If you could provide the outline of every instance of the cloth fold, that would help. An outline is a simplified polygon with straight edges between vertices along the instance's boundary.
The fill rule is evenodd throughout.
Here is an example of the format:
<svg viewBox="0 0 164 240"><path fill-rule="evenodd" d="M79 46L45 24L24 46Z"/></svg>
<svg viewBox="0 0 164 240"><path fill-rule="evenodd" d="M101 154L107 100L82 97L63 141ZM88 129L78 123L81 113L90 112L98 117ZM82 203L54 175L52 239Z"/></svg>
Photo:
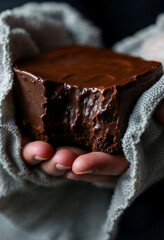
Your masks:
<svg viewBox="0 0 164 240"><path fill-rule="evenodd" d="M124 153L128 160L131 164L129 168L118 180L115 190L104 188L98 188L92 184L86 183L76 182L62 178L52 178L47 176L36 168L28 168L21 159L20 150L20 135L14 120L14 108L12 96L13 76L12 65L19 58L33 55L57 47L70 44L80 44L96 46L101 46L101 37L100 30L85 19L74 9L67 4L51 3L45 3L41 4L31 3L9 11L2 12L0 18L0 122L0 211L4 214L16 225L28 232L30 239L54 240L106 240L114 238L114 235L118 220L123 212L141 192L153 183L159 180L163 177L164 169L163 159L164 153L164 129L153 119L152 115L157 105L164 95L164 76L150 89L144 93L137 103L129 120L129 124L123 140L123 145ZM143 40L147 42L146 38L141 40L140 32L133 38L125 40L114 46L115 50L130 53L140 54L138 50L142 47ZM156 24L152 27L157 28ZM142 31L146 33L147 29Z"/></svg>

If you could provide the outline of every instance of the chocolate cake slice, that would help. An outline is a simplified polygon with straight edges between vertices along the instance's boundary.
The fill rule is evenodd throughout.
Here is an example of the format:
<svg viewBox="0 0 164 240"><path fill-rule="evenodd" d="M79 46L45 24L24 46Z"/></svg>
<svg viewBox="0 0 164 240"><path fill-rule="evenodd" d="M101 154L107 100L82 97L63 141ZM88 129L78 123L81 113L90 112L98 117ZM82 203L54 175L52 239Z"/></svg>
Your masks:
<svg viewBox="0 0 164 240"><path fill-rule="evenodd" d="M14 66L15 78L14 91L14 95L16 110L16 119L22 133L28 135L34 140L41 140L48 141L56 147L67 145L74 145L89 149L91 151L101 151L109 153L114 153L121 152L121 141L127 126L129 116L137 100L143 92L152 86L159 79L162 74L162 65L158 62L150 61L146 61L140 58L130 56L116 53L110 50L81 46L70 46L57 49L31 58L18 61Z"/></svg>

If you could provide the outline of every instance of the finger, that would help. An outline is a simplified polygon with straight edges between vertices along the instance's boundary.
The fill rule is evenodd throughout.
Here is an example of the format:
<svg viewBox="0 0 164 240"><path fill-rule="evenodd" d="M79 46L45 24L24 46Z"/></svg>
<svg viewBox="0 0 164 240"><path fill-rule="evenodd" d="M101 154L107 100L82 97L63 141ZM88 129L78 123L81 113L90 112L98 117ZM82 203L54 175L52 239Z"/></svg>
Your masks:
<svg viewBox="0 0 164 240"><path fill-rule="evenodd" d="M45 162L41 163L40 167L43 172L49 175L54 176L60 176L62 175L69 170L70 170L74 161L77 157L77 155L75 153L68 149L64 149L60 148L62 149L58 149L51 159Z"/></svg>
<svg viewBox="0 0 164 240"><path fill-rule="evenodd" d="M105 182L110 180L111 178L111 176L97 175L78 175L74 173L71 171L70 171L66 173L66 177L72 180L79 180L81 181L94 183L99 182Z"/></svg>
<svg viewBox="0 0 164 240"><path fill-rule="evenodd" d="M106 175L111 175L115 176L120 175L128 168L129 164L123 154L115 155L99 152L94 152L79 156L74 162L72 166L72 171L77 174L87 174Z"/></svg>
<svg viewBox="0 0 164 240"><path fill-rule="evenodd" d="M69 150L75 153L77 157L84 154L88 153L88 151L82 148L80 148L72 146L65 146L57 148L57 150L63 150L61 149Z"/></svg>
<svg viewBox="0 0 164 240"><path fill-rule="evenodd" d="M79 148L71 146L65 146L57 149L55 155L49 161L42 163L40 167L41 167L42 171L44 171L46 174L54 176L60 176L64 174L69 170L70 170L75 159L79 156L86 153L86 150Z"/></svg>
<svg viewBox="0 0 164 240"><path fill-rule="evenodd" d="M34 165L46 160L50 159L53 156L54 152L54 148L49 144L45 142L41 141L34 141L36 142L31 142L25 145L22 150L22 156L25 162L30 165Z"/></svg>
<svg viewBox="0 0 164 240"><path fill-rule="evenodd" d="M160 103L157 107L156 111L155 112L155 117L158 122L163 125L164 125L164 100L161 102Z"/></svg>

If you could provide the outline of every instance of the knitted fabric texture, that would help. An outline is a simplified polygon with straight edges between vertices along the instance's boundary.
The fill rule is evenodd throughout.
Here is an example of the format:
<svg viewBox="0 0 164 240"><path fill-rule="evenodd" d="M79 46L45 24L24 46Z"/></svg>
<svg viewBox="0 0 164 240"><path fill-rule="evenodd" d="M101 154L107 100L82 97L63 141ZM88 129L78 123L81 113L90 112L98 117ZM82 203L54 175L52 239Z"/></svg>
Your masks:
<svg viewBox="0 0 164 240"><path fill-rule="evenodd" d="M119 179L114 190L93 185L94 184L76 182L62 178L53 178L49 177L36 168L28 168L21 159L20 148L20 134L14 119L14 107L12 95L13 77L12 65L18 58L29 56L61 46L72 44L80 44L96 46L101 46L101 35L99 29L93 26L90 22L86 20L74 9L67 4L51 3L45 3L41 4L31 3L18 8L3 12L0 17L0 105L0 211L4 214L16 225L28 233L29 239L52 240L105 240L114 238L114 233L118 220L123 212L132 202L137 196L149 186L163 177L164 169L164 134L163 127L153 120L152 115L157 105L162 99L164 95L164 79L163 77L150 89L144 93L138 101L129 120L129 124L123 140L123 147L125 156L131 164L129 168ZM131 49L135 49L135 44L133 45L128 39L115 46L115 50L129 53ZM137 36L138 41L140 41L140 32Z"/></svg>

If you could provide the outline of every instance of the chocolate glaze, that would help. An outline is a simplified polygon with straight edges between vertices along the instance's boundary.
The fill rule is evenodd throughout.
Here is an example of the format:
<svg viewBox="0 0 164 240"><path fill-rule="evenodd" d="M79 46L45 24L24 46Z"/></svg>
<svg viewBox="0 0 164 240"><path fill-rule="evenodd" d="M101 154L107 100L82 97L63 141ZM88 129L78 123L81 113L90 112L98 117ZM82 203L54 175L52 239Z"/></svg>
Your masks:
<svg viewBox="0 0 164 240"><path fill-rule="evenodd" d="M42 54L32 58L21 60L15 64L14 69L15 74L14 97L16 105L16 117L18 124L23 132L37 139L48 141L55 146L70 145L74 144L79 146L86 147L93 151L102 151L110 153L121 151L121 140L127 126L129 116L135 103L141 94L155 83L159 79L162 74L162 65L158 62L148 61L138 58L116 53L110 50L80 46L71 46L53 50L53 51Z"/></svg>

